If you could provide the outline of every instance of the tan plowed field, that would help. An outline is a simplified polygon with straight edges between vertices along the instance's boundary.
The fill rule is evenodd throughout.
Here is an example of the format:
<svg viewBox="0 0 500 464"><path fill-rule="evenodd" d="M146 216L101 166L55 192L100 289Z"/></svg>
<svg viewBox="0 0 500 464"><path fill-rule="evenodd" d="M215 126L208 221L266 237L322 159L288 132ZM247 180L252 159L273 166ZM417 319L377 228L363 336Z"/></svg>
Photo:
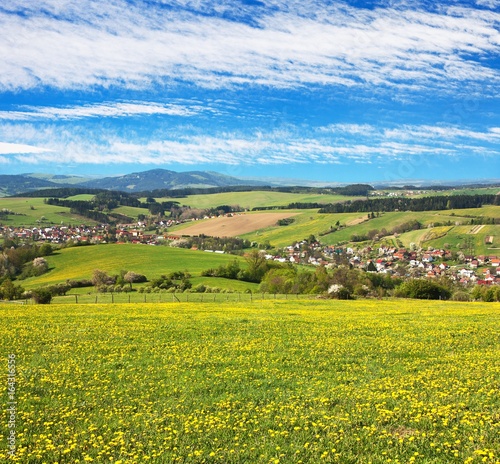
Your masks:
<svg viewBox="0 0 500 464"><path fill-rule="evenodd" d="M469 234L474 234L474 235L479 233L485 226L483 225L478 225L474 227L469 231Z"/></svg>
<svg viewBox="0 0 500 464"><path fill-rule="evenodd" d="M232 217L221 217L200 221L191 226L179 231L182 235L197 235L204 234L209 236L228 237L232 237L251 232L261 229L276 225L278 220L291 217L299 213L276 213L261 213L236 215Z"/></svg>

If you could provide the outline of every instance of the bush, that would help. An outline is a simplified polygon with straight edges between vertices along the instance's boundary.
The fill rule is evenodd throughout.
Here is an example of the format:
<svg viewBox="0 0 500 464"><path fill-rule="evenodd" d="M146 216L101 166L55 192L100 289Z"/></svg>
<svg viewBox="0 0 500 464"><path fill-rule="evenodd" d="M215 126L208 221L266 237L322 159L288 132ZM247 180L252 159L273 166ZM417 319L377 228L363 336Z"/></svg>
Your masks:
<svg viewBox="0 0 500 464"><path fill-rule="evenodd" d="M351 294L349 290L350 289L348 289L342 285L338 284L334 284L329 287L328 291L328 295L332 298L334 298L342 300L346 300L351 299Z"/></svg>
<svg viewBox="0 0 500 464"><path fill-rule="evenodd" d="M67 280L67 284L72 288L77 288L92 287L93 285L92 281L88 279L83 279L81 280Z"/></svg>
<svg viewBox="0 0 500 464"><path fill-rule="evenodd" d="M500 301L500 287L496 286L476 285L472 292L472 298L476 300L481 300L485 302L491 302Z"/></svg>
<svg viewBox="0 0 500 464"><path fill-rule="evenodd" d="M50 304L52 300L52 294L49 289L41 288L39 289L33 290L31 293L32 297L36 304Z"/></svg>
<svg viewBox="0 0 500 464"><path fill-rule="evenodd" d="M469 301L471 300L470 296L467 292L463 291L457 291L454 293L453 294L451 299L454 301L460 301L464 302Z"/></svg>
<svg viewBox="0 0 500 464"><path fill-rule="evenodd" d="M207 287L205 285L201 284L200 284L196 286L192 289L192 292L199 293L205 293L207 291Z"/></svg>
<svg viewBox="0 0 500 464"><path fill-rule="evenodd" d="M124 281L130 284L135 283L142 283L147 282L147 277L144 275L136 273L132 271L128 271L123 277Z"/></svg>
<svg viewBox="0 0 500 464"><path fill-rule="evenodd" d="M449 299L451 295L451 291L438 284L426 279L413 279L405 282L396 289L395 296L406 298L423 299Z"/></svg>
<svg viewBox="0 0 500 464"><path fill-rule="evenodd" d="M24 290L21 286L13 284L10 279L6 279L0 287L0 299L13 300L22 298Z"/></svg>

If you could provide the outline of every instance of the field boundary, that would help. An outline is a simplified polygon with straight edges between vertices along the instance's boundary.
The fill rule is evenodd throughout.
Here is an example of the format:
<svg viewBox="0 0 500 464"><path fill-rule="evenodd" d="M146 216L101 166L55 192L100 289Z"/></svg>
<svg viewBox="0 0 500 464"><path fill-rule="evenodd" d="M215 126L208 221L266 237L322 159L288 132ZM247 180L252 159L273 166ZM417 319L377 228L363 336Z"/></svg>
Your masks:
<svg viewBox="0 0 500 464"><path fill-rule="evenodd" d="M169 303L206 303L245 302L250 303L255 302L275 300L286 301L303 301L324 299L324 295L314 294L277 294L261 293L239 292L215 293L193 293L187 292L179 293L114 293L92 294L72 294L64 296L57 296L52 299L52 304L120 304ZM28 299L17 303L24 305L36 305L32 299Z"/></svg>

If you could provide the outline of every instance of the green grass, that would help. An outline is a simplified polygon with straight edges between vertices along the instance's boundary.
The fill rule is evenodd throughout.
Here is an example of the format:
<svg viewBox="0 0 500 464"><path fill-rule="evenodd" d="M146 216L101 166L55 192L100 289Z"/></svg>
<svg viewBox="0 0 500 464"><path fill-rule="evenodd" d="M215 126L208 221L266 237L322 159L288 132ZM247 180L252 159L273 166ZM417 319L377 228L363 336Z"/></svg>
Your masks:
<svg viewBox="0 0 500 464"><path fill-rule="evenodd" d="M453 228L446 236L438 239L429 241L428 245L438 248L442 248L446 242L451 245L453 251L458 251L457 247L458 243L463 245L466 239L473 238L474 248L474 254L479 255L500 255L500 225L489 225L483 227L478 234L468 234L473 226L461 226ZM495 238L493 246L485 244L485 237L492 234Z"/></svg>
<svg viewBox="0 0 500 464"><path fill-rule="evenodd" d="M253 303L171 303L107 305L0 306L0 354L6 366L9 354L15 358L16 448L13 461L29 464L56 462L63 464L80 462L223 463L311 463L374 464L390 462L411 463L497 463L499 458L499 370L500 306L494 304L404 301L297 301L257 301ZM5 456L7 423L4 419L1 439ZM8 399L5 379L4 406Z"/></svg>
<svg viewBox="0 0 500 464"><path fill-rule="evenodd" d="M295 222L288 226L280 227L276 226L240 236L245 239L262 243L267 239L274 246L281 247L291 244L295 241L309 237L312 233L325 244L334 244L342 242L348 242L354 234L365 235L371 230L380 230L384 228L390 232L393 228L413 220L419 221L426 228L401 235L401 240L407 245L412 242L419 243L430 239L432 232L439 235L443 230L437 229L433 232L428 231L426 226L449 221L470 221L462 216L475 214L478 216L496 217L500 212L500 207L493 206L479 209L463 210L456 210L452 212L439 211L423 212L400 212L382 213L379 217L359 224L353 225L324 236L319 236L321 232L328 230L331 225L335 225L338 221L342 224L348 224L352 219L368 217L366 213L328 214L320 214L313 210L302 210L300 215L294 216ZM484 228L477 237L478 246L482 236L483 243L487 230L489 235L499 235L499 226L492 226L495 230ZM454 242L453 234L448 242ZM446 234L442 243L447 243ZM452 233L454 228L446 226Z"/></svg>
<svg viewBox="0 0 500 464"><path fill-rule="evenodd" d="M100 245L68 248L59 251L55 254L46 258L50 268L49 272L41 276L20 281L21 285L26 288L31 288L63 282L67 280L90 279L95 269L100 269L111 274L119 274L121 270L129 270L146 275L150 279L170 272L187 270L195 277L200 277L201 271L231 262L235 259L240 260L244 268L245 263L243 258L224 254L218 254L161 246L156 246L125 244ZM241 285L238 281L234 284ZM242 285L238 288L246 288ZM195 280L196 284L201 282Z"/></svg>
<svg viewBox="0 0 500 464"><path fill-rule="evenodd" d="M460 220L462 216L477 217L481 217L500 218L500 206L489 205L479 208L475 208L454 210L450 210L439 212L448 216L453 215L460 216L455 220Z"/></svg>
<svg viewBox="0 0 500 464"><path fill-rule="evenodd" d="M116 213L124 215L132 218L136 220L137 222L138 215L142 214L147 216L149 215L149 211L147 209L143 208L134 207L128 206L121 206L112 210L113 213Z"/></svg>
<svg viewBox="0 0 500 464"><path fill-rule="evenodd" d="M95 195L91 194L80 194L72 196L71 196L67 198L68 200L75 201L92 201L90 200L94 199Z"/></svg>
<svg viewBox="0 0 500 464"><path fill-rule="evenodd" d="M0 224L7 226L17 227L24 226L31 226L35 225L39 226L55 224L56 225L67 224L95 224L95 222L77 215L71 214L69 208L65 207L49 205L45 204L43 198L0 198L0 209L7 209L19 214L15 215L9 215L5 218L0 219Z"/></svg>
<svg viewBox="0 0 500 464"><path fill-rule="evenodd" d="M495 195L499 193L500 189L499 187L495 187L491 188L469 188L459 189L451 191L449 191L448 195L480 195L491 194ZM442 193L446 194L446 192Z"/></svg>
<svg viewBox="0 0 500 464"><path fill-rule="evenodd" d="M359 197L350 197L339 195L329 195L275 192L265 191L254 191L250 192L233 192L204 195L192 195L180 198L158 198L157 201L178 201L180 204L202 209L215 207L223 205L238 205L249 210L255 207L272 206L285 206L294 202L320 203L325 204L350 200Z"/></svg>
<svg viewBox="0 0 500 464"><path fill-rule="evenodd" d="M327 235L319 237L320 233L327 230L338 221L342 224L347 224L354 219L367 217L367 213L327 214L321 214L311 211L306 211L295 217L296 221L291 225L283 227L275 227L249 234L242 235L242 237L254 241L262 242L268 239L273 246L282 246L290 244L294 241L306 238L312 234L319 238L323 244L335 244L340 242L349 241L354 234L363 235L374 229L380 230L384 228L389 231L395 227L411 220L417 220L425 224L456 219L452 217L438 215L434 212L406 212L384 213L379 217L359 224L350 226Z"/></svg>
<svg viewBox="0 0 500 464"><path fill-rule="evenodd" d="M320 214L313 210L290 210L290 212L301 213L293 217L294 222L287 226L276 226L246 234L242 234L240 238L245 238L251 241L262 243L268 240L273 246L282 247L292 244L297 241L308 238L311 234L321 239L322 243L331 243L330 238L336 233L320 237L319 234L330 229L330 226L334 226L338 220L342 224L359 217L366 216L361 213L331 214Z"/></svg>

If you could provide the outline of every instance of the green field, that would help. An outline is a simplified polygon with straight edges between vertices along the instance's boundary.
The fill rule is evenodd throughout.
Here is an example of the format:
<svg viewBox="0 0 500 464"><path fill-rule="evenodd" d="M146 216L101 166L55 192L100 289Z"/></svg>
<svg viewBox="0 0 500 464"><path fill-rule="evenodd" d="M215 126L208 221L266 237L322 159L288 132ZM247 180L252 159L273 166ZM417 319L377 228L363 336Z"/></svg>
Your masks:
<svg viewBox="0 0 500 464"><path fill-rule="evenodd" d="M360 213L332 214L320 214L313 210L290 210L291 213L300 213L296 216L293 216L294 222L287 226L276 226L246 234L242 234L240 237L263 244L267 239L273 246L282 247L293 244L294 242L306 239L312 234L321 239L322 243L331 243L330 238L336 234L336 233L321 237L319 237L320 233L327 231L339 221L342 225L358 218L366 217L366 214Z"/></svg>
<svg viewBox="0 0 500 464"><path fill-rule="evenodd" d="M112 213L116 213L124 215L134 219L137 220L138 216L142 214L147 216L149 213L148 209L135 207L127 206L121 206L119 207L114 209Z"/></svg>
<svg viewBox="0 0 500 464"><path fill-rule="evenodd" d="M91 194L77 194L79 195L70 196L66 199L73 201L91 201L93 198L94 200L95 195Z"/></svg>
<svg viewBox="0 0 500 464"><path fill-rule="evenodd" d="M0 218L0 225L15 227L36 225L40 227L41 225L82 224L95 224L95 221L90 220L77 215L71 214L69 208L65 207L49 205L45 204L43 198L0 198L0 209L7 209L18 214L14 215L9 215L5 218Z"/></svg>
<svg viewBox="0 0 500 464"><path fill-rule="evenodd" d="M262 244L268 241L273 247L282 248L313 235L327 245L349 242L353 235L366 235L369 231L385 229L390 232L393 228L411 220L418 220L426 229L402 234L398 239L406 246L413 242L421 246L443 247L447 243L452 249L464 241L468 226L442 226L448 228L445 234L440 227L432 229L433 224L448 222L452 224L469 221L473 218L500 218L500 206L485 206L481 208L472 209L420 212L399 212L383 213L377 218L355 224L356 219L362 220L367 218L367 213L320 214L315 210L289 210L295 214L294 222L287 226L274 226L239 235L240 237ZM55 224L95 224L91 220L70 214L69 208L46 205L41 198L2 198L0 202L0 207L15 211L18 215L8 215L1 225L11 226L34 225L40 226ZM245 207L286 204L295 201L338 201L340 197L321 195L291 194L263 191L191 196L179 201L199 208L203 208L225 204L238 204ZM474 236L476 254L497 254L500 235L499 226L487 226ZM137 219L138 215L147 213L146 209L122 206L113 211ZM192 226L191 222L168 229L173 233L182 234L183 229ZM348 227L325 235L337 222ZM496 237L492 245L484 242L487 236ZM91 195L79 195L74 199L90 199ZM242 201L250 202L247 206ZM394 237L391 241L396 244Z"/></svg>
<svg viewBox="0 0 500 464"><path fill-rule="evenodd" d="M246 234L241 234L242 238L261 243L267 240L274 246L284 246L292 244L294 241L303 239L313 235L320 239L322 243L329 245L349 241L354 234L362 235L374 229L391 231L395 227L412 220L419 221L424 227L431 226L436 223L470 221L470 216L477 217L500 217L500 206L488 206L487 207L467 210L441 211L383 213L377 218L354 225L348 225L351 220L367 218L367 213L327 214L320 214L313 210L302 210L298 216L294 216L295 222L285 227L274 227ZM338 222L348 227L326 235L320 235ZM414 234L416 238L402 241L409 244L428 233L420 230ZM488 229L484 228L477 236L478 243L483 240ZM490 226L495 227L497 231L500 226Z"/></svg>
<svg viewBox="0 0 500 464"><path fill-rule="evenodd" d="M156 246L125 244L109 244L101 245L77 247L62 249L53 255L46 258L49 263L49 272L41 276L27 279L19 282L26 289L63 282L67 280L90 279L95 269L100 269L112 275L119 274L121 270L129 270L146 275L150 279L172 272L189 270L193 277L193 285L203 282L212 287L219 286L224 283L223 288L231 287L243 291L247 288L254 289L256 285L231 280L200 277L201 271L232 262L235 258L241 261L241 267L245 266L244 259L233 255L210 253L163 246Z"/></svg>
<svg viewBox="0 0 500 464"><path fill-rule="evenodd" d="M452 463L498 463L500 446L500 363L500 308L498 304L389 301L340 301L266 302L221 304L53 305L49 307L0 305L0 354L15 376L15 389L7 397L7 381L4 375L3 405L14 398L15 449L11 461L28 464L51 463L251 463ZM7 412L1 428L2 456L7 456Z"/></svg>
<svg viewBox="0 0 500 464"><path fill-rule="evenodd" d="M248 192L233 192L204 195L194 195L178 198L158 198L157 202L174 200L184 205L202 209L215 207L223 205L238 205L243 208L250 209L255 207L274 206L285 206L293 202L310 203L318 203L325 204L350 200L362 197L351 197L340 195L332 195L300 193L289 193L266 191L252 191Z"/></svg>

